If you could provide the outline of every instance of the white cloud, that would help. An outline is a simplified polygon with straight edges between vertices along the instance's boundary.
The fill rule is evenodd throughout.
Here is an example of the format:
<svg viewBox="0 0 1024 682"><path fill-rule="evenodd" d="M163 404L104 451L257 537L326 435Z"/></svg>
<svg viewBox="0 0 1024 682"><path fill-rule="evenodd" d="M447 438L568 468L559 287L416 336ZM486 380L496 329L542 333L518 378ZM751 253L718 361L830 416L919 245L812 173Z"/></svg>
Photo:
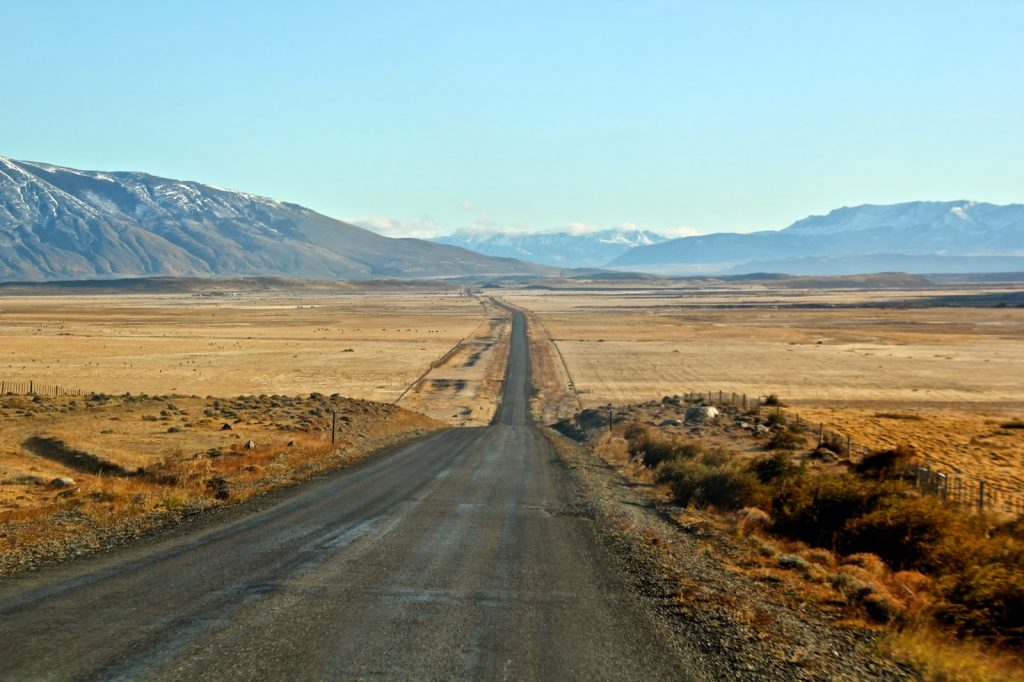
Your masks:
<svg viewBox="0 0 1024 682"><path fill-rule="evenodd" d="M497 233L517 235L563 233L577 235L590 234L610 229L651 231L669 238L691 236L706 233L688 226L656 227L638 223L625 222L613 227L579 222L573 222L547 227L536 227L528 225L503 223L490 218L484 210L468 201L464 201L459 204L460 209L475 215L472 220L457 226L442 224L428 215L412 220L382 216L375 216L348 221L385 236L427 238L455 233L468 234L492 234Z"/></svg>
<svg viewBox="0 0 1024 682"><path fill-rule="evenodd" d="M348 222L380 234L391 237L405 237L426 238L443 235L448 231L429 216L425 215L415 220L406 220L395 218L379 216L349 220Z"/></svg>
<svg viewBox="0 0 1024 682"><path fill-rule="evenodd" d="M673 238L694 236L709 233L705 230L700 230L687 226L680 225L672 227L652 229L653 231L663 236Z"/></svg>

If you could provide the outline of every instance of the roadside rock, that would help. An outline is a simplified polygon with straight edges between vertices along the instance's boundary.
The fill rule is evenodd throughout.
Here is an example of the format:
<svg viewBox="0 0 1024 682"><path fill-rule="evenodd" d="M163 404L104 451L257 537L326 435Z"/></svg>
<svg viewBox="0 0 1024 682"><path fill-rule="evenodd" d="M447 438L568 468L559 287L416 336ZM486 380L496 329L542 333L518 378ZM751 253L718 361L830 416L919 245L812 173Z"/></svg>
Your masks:
<svg viewBox="0 0 1024 682"><path fill-rule="evenodd" d="M687 409L684 416L686 424L701 424L717 420L719 416L719 410L712 406L695 406Z"/></svg>
<svg viewBox="0 0 1024 682"><path fill-rule="evenodd" d="M61 489L72 487L75 485L74 479L67 477L59 477L54 479L50 483L50 488Z"/></svg>

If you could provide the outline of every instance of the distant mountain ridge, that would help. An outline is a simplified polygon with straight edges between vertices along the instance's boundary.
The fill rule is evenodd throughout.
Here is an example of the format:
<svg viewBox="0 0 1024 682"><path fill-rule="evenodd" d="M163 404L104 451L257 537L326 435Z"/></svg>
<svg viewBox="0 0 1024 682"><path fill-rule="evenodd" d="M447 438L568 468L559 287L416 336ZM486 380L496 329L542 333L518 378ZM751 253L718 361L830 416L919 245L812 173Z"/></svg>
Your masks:
<svg viewBox="0 0 1024 682"><path fill-rule="evenodd" d="M0 281L35 281L152 276L204 277L261 276L362 280L384 278L400 279L504 275L553 276L557 271L533 264L481 255L462 249L415 239L394 239L324 216L299 205L197 183L162 178L143 173L82 171L43 163L16 161L0 156Z"/></svg>
<svg viewBox="0 0 1024 682"><path fill-rule="evenodd" d="M901 262L913 268L956 266L955 272L962 272L966 266L984 272L1006 267L1024 254L1024 204L998 205L965 201L948 202L914 202L890 205L867 205L837 209L824 216L809 216L780 231L765 231L746 234L724 233L682 238L632 249L607 264L610 268L680 274L691 272L711 273L767 271L825 275L847 273L850 267L867 268L861 272L885 271L885 263ZM941 258L906 258L894 261L897 256L916 257L932 256Z"/></svg>
<svg viewBox="0 0 1024 682"><path fill-rule="evenodd" d="M666 238L654 232L634 229L610 229L591 233L577 234L562 232L524 234L502 233L485 233L462 231L436 238L431 241L461 247L491 256L515 258L551 266L570 268L595 267L601 266L634 247L662 243Z"/></svg>

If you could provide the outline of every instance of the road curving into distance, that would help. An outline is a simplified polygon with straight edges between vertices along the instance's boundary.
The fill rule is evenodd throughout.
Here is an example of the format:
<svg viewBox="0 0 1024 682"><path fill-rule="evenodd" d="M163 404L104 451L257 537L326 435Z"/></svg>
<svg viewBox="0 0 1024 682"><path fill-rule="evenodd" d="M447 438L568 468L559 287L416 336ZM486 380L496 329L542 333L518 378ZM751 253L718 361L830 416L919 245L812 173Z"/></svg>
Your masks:
<svg viewBox="0 0 1024 682"><path fill-rule="evenodd" d="M69 679L551 679L689 679L687 664L636 600L599 544L593 523L574 501L568 475L546 439L529 421L529 359L523 314L515 310L504 399L491 426L446 430L295 489L247 513L227 514L223 521L185 533L173 533L106 556L89 559L0 582L0 680Z"/></svg>

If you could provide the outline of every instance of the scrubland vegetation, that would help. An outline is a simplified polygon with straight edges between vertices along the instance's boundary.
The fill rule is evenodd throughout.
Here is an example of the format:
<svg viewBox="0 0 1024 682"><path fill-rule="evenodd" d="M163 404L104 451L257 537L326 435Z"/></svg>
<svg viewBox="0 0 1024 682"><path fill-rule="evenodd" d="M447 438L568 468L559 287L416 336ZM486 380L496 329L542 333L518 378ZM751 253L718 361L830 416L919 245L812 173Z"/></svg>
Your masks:
<svg viewBox="0 0 1024 682"><path fill-rule="evenodd" d="M880 451L854 464L837 468L811 467L782 448L803 436L795 426L781 424L761 455L753 456L692 438L670 435L648 426L633 424L624 433L630 457L649 471L655 482L664 485L675 504L735 513L738 530L757 539L764 555L782 568L791 569L806 579L834 589L848 603L876 622L915 632L913 642L921 642L921 630L936 629L983 641L1019 653L1024 649L1024 518L998 519L949 507L937 498L921 495L901 476L911 452L899 449Z"/></svg>
<svg viewBox="0 0 1024 682"><path fill-rule="evenodd" d="M0 574L18 571L125 542L154 529L178 523L209 509L235 503L360 459L373 450L440 427L442 423L392 405L316 393L305 396L264 395L233 398L94 394L83 399L12 395L0 397ZM333 414L337 425L335 443L331 439Z"/></svg>

